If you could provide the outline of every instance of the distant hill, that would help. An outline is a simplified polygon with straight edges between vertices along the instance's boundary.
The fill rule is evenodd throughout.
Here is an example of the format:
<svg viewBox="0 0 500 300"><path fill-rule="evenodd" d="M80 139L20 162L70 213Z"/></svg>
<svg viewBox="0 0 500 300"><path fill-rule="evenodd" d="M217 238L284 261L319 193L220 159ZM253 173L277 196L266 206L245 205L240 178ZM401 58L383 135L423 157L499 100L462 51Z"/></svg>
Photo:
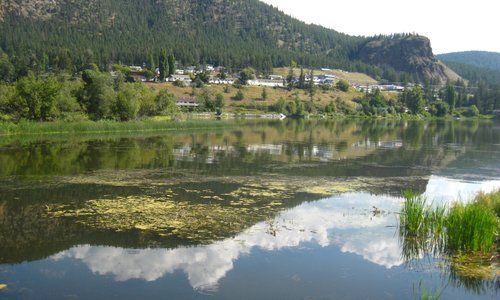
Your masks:
<svg viewBox="0 0 500 300"><path fill-rule="evenodd" d="M470 85L475 86L481 83L485 83L491 85L500 85L500 71L495 70L458 62L448 61L443 61L443 63L458 74L464 79L468 80Z"/></svg>
<svg viewBox="0 0 500 300"><path fill-rule="evenodd" d="M140 64L157 64L160 52L166 49L174 53L178 62L185 65L210 63L236 69L251 65L262 72L270 72L273 67L287 67L294 61L305 67L327 67L367 73L378 79L396 81L405 79L420 80L425 77L435 77L442 81L447 77L432 53L428 40L420 37L382 37L368 38L351 36L319 26L306 24L283 13L276 8L256 0L52 0L2 0L0 4L0 47L12 58L19 74L31 68L75 70L90 62L94 62L101 66L111 63Z"/></svg>
<svg viewBox="0 0 500 300"><path fill-rule="evenodd" d="M457 52L437 55L438 59L443 61L460 63L488 69L495 70L500 72L500 53L493 52L477 51L468 51L464 52Z"/></svg>

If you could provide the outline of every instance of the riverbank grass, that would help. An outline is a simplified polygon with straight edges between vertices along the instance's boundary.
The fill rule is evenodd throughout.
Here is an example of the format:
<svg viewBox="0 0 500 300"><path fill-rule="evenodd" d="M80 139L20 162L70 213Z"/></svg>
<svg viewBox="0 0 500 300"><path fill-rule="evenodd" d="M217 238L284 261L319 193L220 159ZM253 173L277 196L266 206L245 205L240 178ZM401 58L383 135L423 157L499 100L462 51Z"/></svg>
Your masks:
<svg viewBox="0 0 500 300"><path fill-rule="evenodd" d="M134 121L128 122L121 122L112 120L90 121L68 122L34 122L24 121L17 123L4 123L0 122L0 135L8 136L21 135L37 135L90 133L128 132L157 131L167 131L191 129L209 129L220 128L230 126L228 123L211 120L179 121L173 121L161 119L155 120Z"/></svg>
<svg viewBox="0 0 500 300"><path fill-rule="evenodd" d="M404 243L415 244L415 240L420 241L416 244L421 246L432 245L431 249L436 250L436 246L448 253L467 252L477 252L488 253L494 250L494 246L496 241L499 227L499 216L495 211L500 205L500 190L490 194L480 194L472 201L466 204L456 203L449 207L431 207L423 196L407 191L404 195L404 202L400 214L400 220L399 233ZM430 249L419 249L423 252Z"/></svg>
<svg viewBox="0 0 500 300"><path fill-rule="evenodd" d="M457 251L488 252L492 250L496 237L498 222L497 217L493 211L487 206L483 205L476 201L469 204L456 204L452 206L448 214L446 221L447 234L446 235L446 244L448 249L453 252Z"/></svg>

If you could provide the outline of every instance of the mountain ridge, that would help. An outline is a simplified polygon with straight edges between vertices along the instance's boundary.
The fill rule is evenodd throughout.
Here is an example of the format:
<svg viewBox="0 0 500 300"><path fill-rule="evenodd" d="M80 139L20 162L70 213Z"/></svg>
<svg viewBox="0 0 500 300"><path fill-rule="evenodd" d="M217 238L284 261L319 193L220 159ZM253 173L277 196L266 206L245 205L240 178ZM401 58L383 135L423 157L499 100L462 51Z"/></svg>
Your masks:
<svg viewBox="0 0 500 300"><path fill-rule="evenodd" d="M500 53L496 52L482 51L463 51L436 55L440 60L466 64L482 68L498 71L500 72Z"/></svg>
<svg viewBox="0 0 500 300"><path fill-rule="evenodd" d="M83 64L85 60L93 60L100 65L111 62L142 63L158 56L162 49L170 49L182 64L198 64L209 63L237 68L252 66L262 71L269 71L278 66L289 66L292 60L305 67L330 67L367 73L380 79L397 80L413 76L415 80L421 80L425 77L435 77L444 82L446 78L435 59L429 44L419 45L425 55L413 65L407 60L402 59L406 64L397 64L378 58L374 60L361 55L365 47L378 38L384 40L388 37L367 38L351 36L317 25L309 25L283 13L276 8L257 0L193 0L189 1L171 0L147 0L143 1L125 0L80 1L76 0L3 0L1 4L0 47L11 55L27 56L28 60L35 57L39 66L46 55L48 64L66 59L65 55L75 64ZM403 39L392 39L393 43L406 43ZM66 54L61 53L61 49L65 49Z"/></svg>

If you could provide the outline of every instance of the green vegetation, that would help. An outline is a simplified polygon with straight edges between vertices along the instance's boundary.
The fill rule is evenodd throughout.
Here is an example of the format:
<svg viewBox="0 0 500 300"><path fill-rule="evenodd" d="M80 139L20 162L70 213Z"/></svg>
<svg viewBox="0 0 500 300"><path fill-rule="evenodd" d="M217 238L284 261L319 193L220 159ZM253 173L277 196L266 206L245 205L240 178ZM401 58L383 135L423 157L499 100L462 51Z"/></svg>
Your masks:
<svg viewBox="0 0 500 300"><path fill-rule="evenodd" d="M446 242L447 248L451 251L478 251L487 252L491 251L497 236L498 222L497 216L489 208L478 203L473 203L467 205L459 204L455 204L449 211L446 221L447 231Z"/></svg>
<svg viewBox="0 0 500 300"><path fill-rule="evenodd" d="M40 123L27 121L23 121L18 123L0 123L0 135L13 135L56 134L79 133L137 132L144 131L165 131L190 130L204 128L219 128L226 127L231 125L214 120L194 121L172 122L168 118L166 119L123 122L112 120L89 121L91 120L73 122L61 122L63 121Z"/></svg>
<svg viewBox="0 0 500 300"><path fill-rule="evenodd" d="M427 252L436 253L443 252L449 254L455 254L463 251L488 253L493 251L499 228L499 215L494 212L500 205L500 191L490 194L481 194L473 201L467 204L456 203L451 208L435 207L428 206L424 197L418 196L411 192L405 192L404 196L405 200L401 213L399 231L400 236L403 241L403 248L407 247L407 257L414 257L414 253L423 253Z"/></svg>
<svg viewBox="0 0 500 300"><path fill-rule="evenodd" d="M345 80L339 80L336 84L336 88L344 92L347 92L349 90L350 86L349 82L348 82Z"/></svg>
<svg viewBox="0 0 500 300"><path fill-rule="evenodd" d="M442 257L450 276L450 283L479 293L488 282L495 282L499 275L499 271L493 258L498 256L498 235L500 223L500 216L493 211L500 206L500 190L489 194L480 193L473 201L466 204L456 203L449 207L434 207L428 204L425 198L417 195L412 192L404 192L405 201L400 213L399 235L402 248L402 256L406 263L410 263L415 259L420 259L425 256L430 255L436 257ZM436 291L435 295L430 291L420 289L419 293L423 299L435 299L440 297L440 290Z"/></svg>
<svg viewBox="0 0 500 300"><path fill-rule="evenodd" d="M475 66L479 68L494 70L500 72L500 53L493 52L479 51L466 51L464 52L457 52L437 55L438 59L449 62L455 62Z"/></svg>

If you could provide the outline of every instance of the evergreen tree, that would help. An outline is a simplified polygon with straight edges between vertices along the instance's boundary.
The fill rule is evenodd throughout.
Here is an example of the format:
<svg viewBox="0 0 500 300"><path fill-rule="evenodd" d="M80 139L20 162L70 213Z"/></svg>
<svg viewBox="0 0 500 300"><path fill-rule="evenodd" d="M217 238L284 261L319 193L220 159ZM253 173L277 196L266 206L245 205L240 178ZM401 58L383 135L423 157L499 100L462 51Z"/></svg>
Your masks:
<svg viewBox="0 0 500 300"><path fill-rule="evenodd" d="M159 80L163 82L169 75L169 74L170 68L169 70L168 56L166 51L162 51L159 58Z"/></svg>
<svg viewBox="0 0 500 300"><path fill-rule="evenodd" d="M172 52L169 56L168 54L168 65L169 67L168 76L175 74L176 69L175 62L175 58L173 53Z"/></svg>
<svg viewBox="0 0 500 300"><path fill-rule="evenodd" d="M457 95L455 90L453 86L450 81L448 81L445 90L445 97L444 95L445 100L448 104L451 111L452 113L455 109L457 99Z"/></svg>
<svg viewBox="0 0 500 300"><path fill-rule="evenodd" d="M150 54L149 57L148 61L148 65L147 66L150 71L155 72L155 71L157 67L153 54Z"/></svg>
<svg viewBox="0 0 500 300"><path fill-rule="evenodd" d="M10 82L14 80L15 73L15 69L9 58L7 54L5 54L0 48L0 81Z"/></svg>
<svg viewBox="0 0 500 300"><path fill-rule="evenodd" d="M405 89L401 95L400 96L401 102L403 102L410 109L412 113L417 114L423 113L425 110L425 100L423 94L422 88L419 86L417 86L411 89Z"/></svg>
<svg viewBox="0 0 500 300"><path fill-rule="evenodd" d="M310 78L308 88L310 100L313 101L313 98L315 94L316 88L315 84L314 83L314 72L311 68L310 74Z"/></svg>
<svg viewBox="0 0 500 300"><path fill-rule="evenodd" d="M300 73L298 81L298 88L303 89L305 88L305 78L304 69L301 67Z"/></svg>

